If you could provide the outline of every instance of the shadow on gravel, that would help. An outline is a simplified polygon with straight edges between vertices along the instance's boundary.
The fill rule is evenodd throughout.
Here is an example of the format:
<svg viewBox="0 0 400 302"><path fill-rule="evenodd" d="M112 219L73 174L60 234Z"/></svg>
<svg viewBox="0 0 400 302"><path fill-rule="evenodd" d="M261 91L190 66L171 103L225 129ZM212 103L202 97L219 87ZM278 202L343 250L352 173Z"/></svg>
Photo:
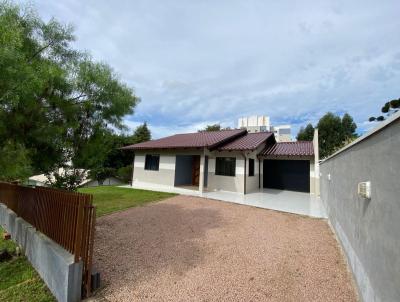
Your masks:
<svg viewBox="0 0 400 302"><path fill-rule="evenodd" d="M162 271L177 276L183 275L187 271L201 263L207 251L200 241L210 229L217 228L223 223L218 211L200 202L196 203L191 202L189 207L183 200L178 202L171 200L131 209L99 218L97 224L94 258L95 266L100 272L105 285L113 283L113 287L126 285L127 281L132 285L150 278Z"/></svg>

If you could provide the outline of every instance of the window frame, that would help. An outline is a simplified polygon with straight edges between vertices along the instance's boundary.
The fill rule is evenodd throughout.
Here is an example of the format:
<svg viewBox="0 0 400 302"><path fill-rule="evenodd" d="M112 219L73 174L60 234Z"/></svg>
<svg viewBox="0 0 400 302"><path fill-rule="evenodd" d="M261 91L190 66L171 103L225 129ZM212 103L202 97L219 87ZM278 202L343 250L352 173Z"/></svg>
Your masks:
<svg viewBox="0 0 400 302"><path fill-rule="evenodd" d="M216 157L215 160L215 175L222 176L236 177L236 157ZM227 163L233 163L233 165L229 167L228 165L227 167Z"/></svg>
<svg viewBox="0 0 400 302"><path fill-rule="evenodd" d="M159 171L160 157L160 155L158 154L146 154L145 157L145 161L144 170L149 171Z"/></svg>
<svg viewBox="0 0 400 302"><path fill-rule="evenodd" d="M255 176L255 159L251 158L249 158L249 163L248 176L251 177Z"/></svg>

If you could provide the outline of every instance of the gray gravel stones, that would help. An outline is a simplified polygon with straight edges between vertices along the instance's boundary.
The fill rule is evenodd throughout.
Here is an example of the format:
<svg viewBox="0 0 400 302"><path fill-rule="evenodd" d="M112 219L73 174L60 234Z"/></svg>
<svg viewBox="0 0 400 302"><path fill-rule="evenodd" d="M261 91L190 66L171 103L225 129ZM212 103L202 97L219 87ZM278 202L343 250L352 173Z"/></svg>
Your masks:
<svg viewBox="0 0 400 302"><path fill-rule="evenodd" d="M95 245L95 265L101 273L105 286L95 295L94 300L103 301L357 301L356 291L337 242L326 221L301 216L195 197L177 196L166 200L102 217L97 222L97 235Z"/></svg>

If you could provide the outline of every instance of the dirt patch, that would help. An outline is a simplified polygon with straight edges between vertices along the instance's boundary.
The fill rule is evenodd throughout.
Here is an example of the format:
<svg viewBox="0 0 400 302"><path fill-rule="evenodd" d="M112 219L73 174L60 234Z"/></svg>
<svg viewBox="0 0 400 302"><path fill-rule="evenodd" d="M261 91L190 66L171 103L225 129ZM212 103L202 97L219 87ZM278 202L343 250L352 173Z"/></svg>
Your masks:
<svg viewBox="0 0 400 302"><path fill-rule="evenodd" d="M117 301L358 301L351 278L334 237L326 221L251 207L232 204L195 197L178 196L160 202L141 207L134 208L98 219L95 252L95 265L101 273L105 286L94 298L98 300Z"/></svg>

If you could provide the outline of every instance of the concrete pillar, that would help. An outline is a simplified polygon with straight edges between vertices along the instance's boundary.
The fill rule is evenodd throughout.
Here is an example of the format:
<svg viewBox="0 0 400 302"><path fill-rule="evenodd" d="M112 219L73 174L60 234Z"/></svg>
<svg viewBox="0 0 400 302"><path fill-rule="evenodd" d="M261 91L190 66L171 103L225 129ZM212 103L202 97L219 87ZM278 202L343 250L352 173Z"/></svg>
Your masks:
<svg viewBox="0 0 400 302"><path fill-rule="evenodd" d="M204 180L205 162L205 156L203 151L203 154L200 155L200 167L199 184L199 191L201 195L204 191Z"/></svg>
<svg viewBox="0 0 400 302"><path fill-rule="evenodd" d="M314 182L315 180L314 191L315 195L318 196L320 195L320 178L319 159L319 147L318 132L318 128L315 128L314 133L313 141L314 155Z"/></svg>
<svg viewBox="0 0 400 302"><path fill-rule="evenodd" d="M261 158L259 163L260 165L260 176L259 174L260 180L260 188L262 191L264 187L263 180L263 168L264 160L265 159Z"/></svg>

